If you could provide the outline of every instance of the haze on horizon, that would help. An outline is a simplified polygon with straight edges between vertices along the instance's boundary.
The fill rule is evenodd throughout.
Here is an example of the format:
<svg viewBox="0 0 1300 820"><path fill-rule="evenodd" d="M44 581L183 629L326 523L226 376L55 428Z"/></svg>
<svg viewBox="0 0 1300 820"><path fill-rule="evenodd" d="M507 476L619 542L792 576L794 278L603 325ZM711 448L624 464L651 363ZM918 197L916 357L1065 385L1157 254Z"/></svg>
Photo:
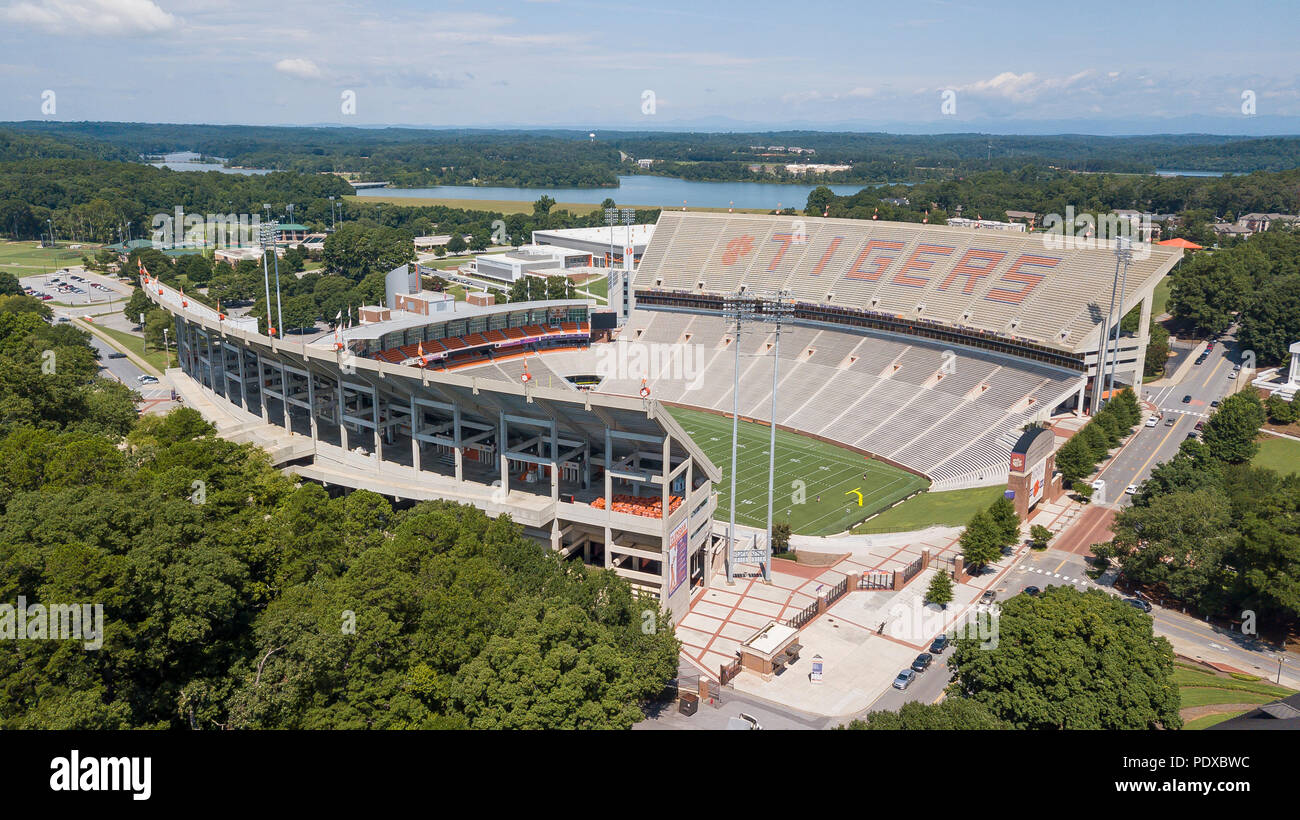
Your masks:
<svg viewBox="0 0 1300 820"><path fill-rule="evenodd" d="M1200 132L1251 135L1300 133L1300 103L1293 10L1284 2L1242 3L1231 8L1201 0L1147 3L1132 12L1051 3L1029 11L1022 5L926 0L874 9L823 0L765 10L738 0L702 4L670 0L639 8L574 0L481 3L383 0L360 7L342 0L289 0L269 5L236 0L0 0L0 120L72 120L273 125L580 128L634 130L865 130L902 132L1083 133L1111 134Z"/></svg>

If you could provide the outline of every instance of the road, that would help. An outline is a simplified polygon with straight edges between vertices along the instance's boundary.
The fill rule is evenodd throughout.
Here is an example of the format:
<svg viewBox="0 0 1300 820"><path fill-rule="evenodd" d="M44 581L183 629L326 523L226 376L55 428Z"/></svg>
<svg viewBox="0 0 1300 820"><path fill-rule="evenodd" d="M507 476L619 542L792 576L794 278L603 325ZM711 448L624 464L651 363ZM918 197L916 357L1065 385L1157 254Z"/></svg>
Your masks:
<svg viewBox="0 0 1300 820"><path fill-rule="evenodd" d="M124 298L129 298L132 288L111 277L85 271L77 265L63 270L83 277L87 283L76 283L88 292L84 294L61 294L48 286L56 275L68 282L67 274L53 274L38 276L22 277L21 283L56 296L56 300L44 302L53 311L55 323L72 319L111 313L103 318L125 327L129 326L120 312ZM153 384L141 384L138 378L147 372L129 358L109 358L117 349L99 336L91 332L90 342L101 365L101 375L115 379L139 393L142 399L140 406L141 412L164 413L181 404L171 400L171 387L164 380ZM102 292L86 286L90 281L98 282L112 289L113 304Z"/></svg>
<svg viewBox="0 0 1300 820"><path fill-rule="evenodd" d="M1170 640L1177 653L1196 659L1207 659L1225 663L1276 682L1281 662L1282 684L1300 689L1300 659L1292 653L1280 654L1256 638L1227 630L1176 609L1167 609L1155 603L1151 613L1155 633ZM1050 548L1043 551L1031 551L1006 578L1006 595L1018 594L1027 586L1045 588L1050 585L1070 584L1080 589L1097 588L1112 594L1130 597L1112 589L1113 571L1093 581L1088 573L1095 570L1085 555Z"/></svg>
<svg viewBox="0 0 1300 820"><path fill-rule="evenodd" d="M1106 497L1103 503L1121 507L1131 504L1123 489L1130 484L1140 485L1158 465L1172 458L1186 439L1195 432L1195 424L1207 419L1213 410L1212 402L1221 400L1232 389L1233 381L1229 376L1242 359L1234 329L1224 334L1203 364L1192 366L1180 382L1144 388L1142 398L1155 406L1163 417L1157 427L1141 427L1124 447L1096 476L1106 482ZM1192 350L1190 355L1197 356L1206 347L1202 343ZM1165 423L1172 419L1174 423L1169 427Z"/></svg>

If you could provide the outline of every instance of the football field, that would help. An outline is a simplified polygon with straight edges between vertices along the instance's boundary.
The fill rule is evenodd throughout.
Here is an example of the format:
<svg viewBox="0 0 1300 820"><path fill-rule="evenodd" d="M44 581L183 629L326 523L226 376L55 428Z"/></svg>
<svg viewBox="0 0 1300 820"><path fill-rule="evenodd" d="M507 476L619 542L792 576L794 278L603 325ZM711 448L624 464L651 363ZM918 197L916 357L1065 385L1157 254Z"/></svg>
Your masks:
<svg viewBox="0 0 1300 820"><path fill-rule="evenodd" d="M777 429L773 522L789 522L795 534L826 535L845 531L872 514L928 485L925 479L841 447ZM737 483L737 523L762 528L766 526L770 429L766 426L742 421L739 430ZM727 520L730 514L730 479L732 420L702 411L671 407L670 412L724 474L714 488L720 493L716 519Z"/></svg>

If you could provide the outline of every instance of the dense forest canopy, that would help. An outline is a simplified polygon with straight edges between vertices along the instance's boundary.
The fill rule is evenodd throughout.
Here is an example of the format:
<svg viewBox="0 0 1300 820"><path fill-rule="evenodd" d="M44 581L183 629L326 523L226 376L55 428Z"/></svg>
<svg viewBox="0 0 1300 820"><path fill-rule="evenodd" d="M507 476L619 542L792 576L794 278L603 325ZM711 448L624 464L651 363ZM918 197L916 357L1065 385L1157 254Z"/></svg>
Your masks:
<svg viewBox="0 0 1300 820"><path fill-rule="evenodd" d="M989 170L1013 171L1026 165L1082 171L1147 174L1166 169L1237 173L1294 169L1300 156L1300 138L1185 135L1106 137L1088 135L1010 136L978 134L915 135L804 131L741 133L694 133L603 131L547 130L281 127L30 121L5 125L20 132L101 144L102 150L148 155L185 151L226 158L236 165L308 173L345 172L406 187L458 184L483 184L534 187L611 187L620 174L649 173L699 180L802 181L802 177L784 172L786 163L852 164L853 168L819 177L828 183L924 181ZM812 153L769 150L772 146L812 149ZM658 161L647 170L635 165L639 157ZM773 166L755 172L755 163Z"/></svg>
<svg viewBox="0 0 1300 820"><path fill-rule="evenodd" d="M341 497L279 473L258 448L226 442L192 409L136 419L131 391L100 376L84 331L48 323L49 311L29 296L0 297L0 600L103 606L99 648L80 640L0 640L0 728L91 729L154 728L627 728L642 717L639 707L676 674L679 645L658 602L640 599L617 574L565 561L523 535L518 525L447 501L396 509L381 496L361 490Z"/></svg>

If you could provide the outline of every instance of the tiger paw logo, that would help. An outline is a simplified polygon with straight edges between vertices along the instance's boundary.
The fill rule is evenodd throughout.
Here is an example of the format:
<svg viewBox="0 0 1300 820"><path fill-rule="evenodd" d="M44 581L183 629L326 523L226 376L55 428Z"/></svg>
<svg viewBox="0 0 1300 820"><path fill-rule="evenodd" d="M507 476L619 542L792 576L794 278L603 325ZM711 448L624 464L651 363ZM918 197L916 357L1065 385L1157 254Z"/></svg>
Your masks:
<svg viewBox="0 0 1300 820"><path fill-rule="evenodd" d="M724 265L732 265L740 258L747 255L752 252L754 243L753 237L747 235L743 235L729 241L721 260Z"/></svg>

